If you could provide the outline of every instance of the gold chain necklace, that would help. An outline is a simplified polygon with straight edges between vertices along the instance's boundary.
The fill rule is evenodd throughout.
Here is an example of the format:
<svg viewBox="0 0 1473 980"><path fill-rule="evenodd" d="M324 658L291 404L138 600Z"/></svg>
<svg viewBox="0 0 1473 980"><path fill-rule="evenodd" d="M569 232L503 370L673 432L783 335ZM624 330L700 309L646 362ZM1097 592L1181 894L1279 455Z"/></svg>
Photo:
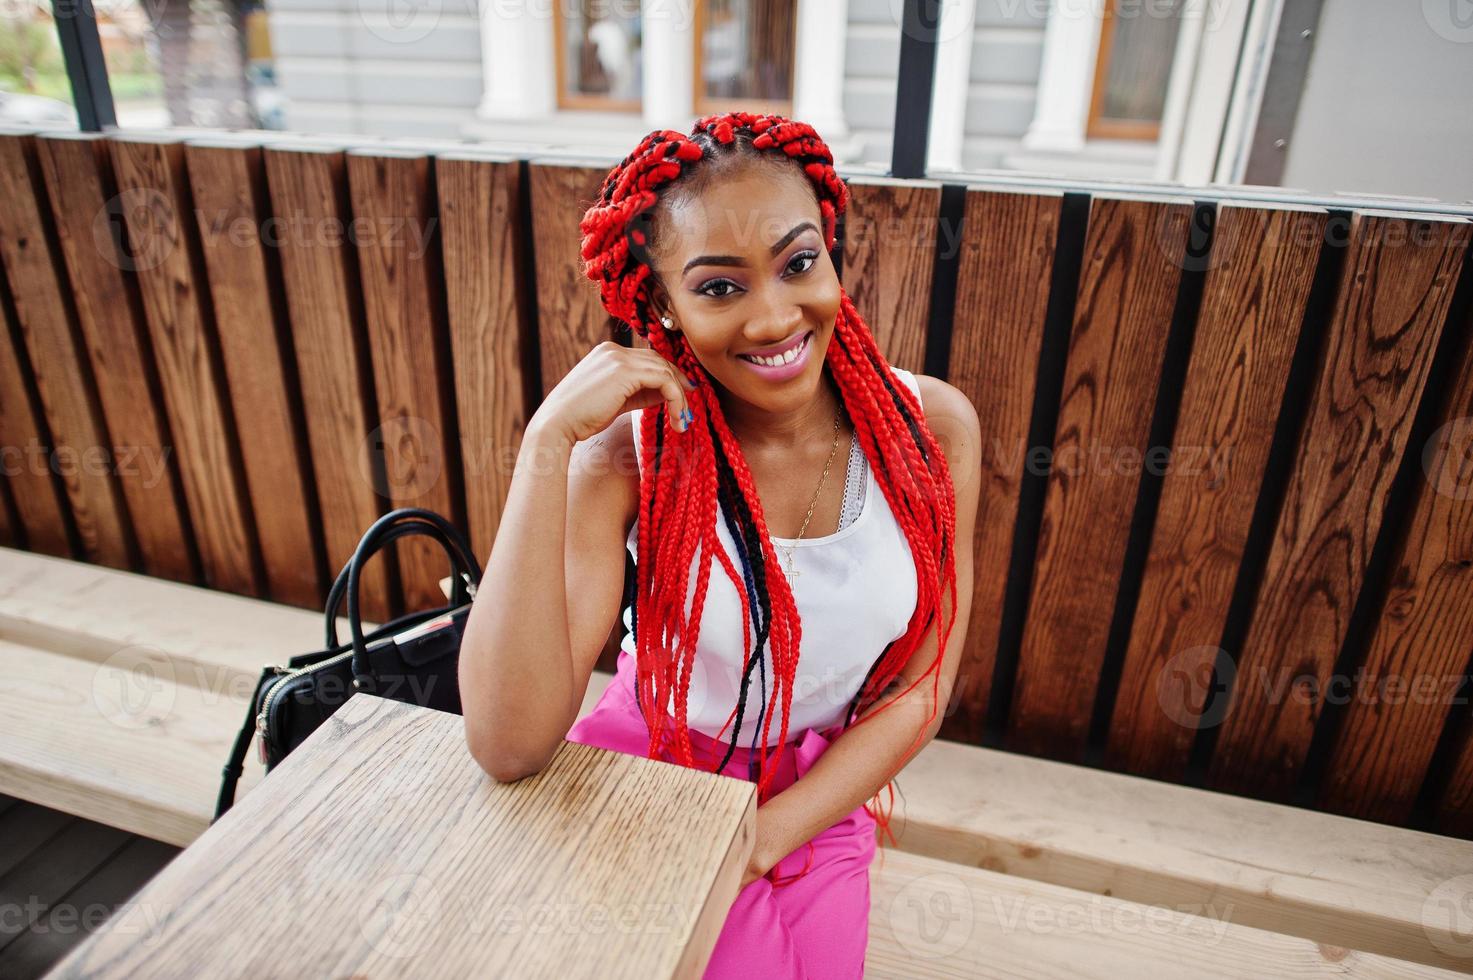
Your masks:
<svg viewBox="0 0 1473 980"><path fill-rule="evenodd" d="M794 550L801 539L810 521L830 469L839 441L839 434L843 408L842 403L834 421L834 435L830 453L819 482L809 506L807 514L792 546L778 545L786 552L787 564L786 576L792 589L799 573L795 569L793 561Z"/></svg>

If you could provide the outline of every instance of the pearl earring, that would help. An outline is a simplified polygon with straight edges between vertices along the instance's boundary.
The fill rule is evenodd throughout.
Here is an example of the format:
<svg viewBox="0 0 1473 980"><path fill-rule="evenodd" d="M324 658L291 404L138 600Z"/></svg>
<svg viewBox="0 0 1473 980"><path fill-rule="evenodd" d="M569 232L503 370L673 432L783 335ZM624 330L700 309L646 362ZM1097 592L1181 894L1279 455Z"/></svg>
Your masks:
<svg viewBox="0 0 1473 980"><path fill-rule="evenodd" d="M669 330L673 329L673 320L667 315L662 315L660 320L665 329Z"/></svg>

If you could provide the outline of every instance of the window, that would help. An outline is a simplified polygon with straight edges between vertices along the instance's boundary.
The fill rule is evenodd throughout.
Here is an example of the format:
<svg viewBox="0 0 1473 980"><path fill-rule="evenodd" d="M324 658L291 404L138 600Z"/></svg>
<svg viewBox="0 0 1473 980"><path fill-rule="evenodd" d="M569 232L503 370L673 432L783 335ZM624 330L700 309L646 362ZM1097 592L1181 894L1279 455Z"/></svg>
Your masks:
<svg viewBox="0 0 1473 980"><path fill-rule="evenodd" d="M1103 21L1087 130L1087 137L1151 140L1158 139L1167 86L1179 31L1182 0L1108 0Z"/></svg>
<svg viewBox="0 0 1473 980"><path fill-rule="evenodd" d="M555 40L557 55L555 64L558 106L562 108L639 111L641 107L641 21L638 0L567 0L553 4Z"/></svg>
<svg viewBox="0 0 1473 980"><path fill-rule="evenodd" d="M796 42L795 4L788 0L697 0L695 23L695 109L699 115L736 109L784 113L791 113Z"/></svg>

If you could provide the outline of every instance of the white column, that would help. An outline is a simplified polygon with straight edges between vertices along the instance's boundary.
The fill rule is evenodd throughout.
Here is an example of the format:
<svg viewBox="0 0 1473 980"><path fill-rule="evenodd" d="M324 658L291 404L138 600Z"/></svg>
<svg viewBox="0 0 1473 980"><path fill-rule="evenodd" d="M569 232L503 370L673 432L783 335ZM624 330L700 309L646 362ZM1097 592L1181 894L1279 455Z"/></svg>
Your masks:
<svg viewBox="0 0 1473 980"><path fill-rule="evenodd" d="M1053 0L1046 25L1035 116L1022 141L1024 147L1030 150L1076 152L1083 149L1102 23L1103 0Z"/></svg>
<svg viewBox="0 0 1473 980"><path fill-rule="evenodd" d="M843 92L845 65L845 42L848 20L848 0L797 0L796 61L793 88L794 93L792 118L811 124L830 146L850 135L843 109Z"/></svg>
<svg viewBox="0 0 1473 980"><path fill-rule="evenodd" d="M642 94L643 118L649 129L670 128L687 133L694 118L694 0L647 0L642 5Z"/></svg>
<svg viewBox="0 0 1473 980"><path fill-rule="evenodd" d="M500 119L542 118L556 111L553 16L551 3L546 0L479 0L484 95L478 111L481 118Z"/></svg>
<svg viewBox="0 0 1473 980"><path fill-rule="evenodd" d="M975 0L944 0L939 27L926 170L961 170L966 113L970 84L970 66L975 30Z"/></svg>

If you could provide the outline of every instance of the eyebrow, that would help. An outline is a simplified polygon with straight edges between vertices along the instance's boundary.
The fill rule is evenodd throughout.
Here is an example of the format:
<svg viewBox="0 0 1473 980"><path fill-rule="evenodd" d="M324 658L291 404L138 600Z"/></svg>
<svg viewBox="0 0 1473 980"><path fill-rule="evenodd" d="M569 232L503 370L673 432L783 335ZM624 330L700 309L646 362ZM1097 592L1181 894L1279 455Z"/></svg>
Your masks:
<svg viewBox="0 0 1473 980"><path fill-rule="evenodd" d="M686 274L692 267L699 265L724 265L735 266L744 264L744 260L740 257L731 255L706 255L696 257L687 262L682 271L682 275ZM804 231L810 229L818 231L816 225L811 221L804 221L794 227L769 248L770 254L775 256L794 239Z"/></svg>

